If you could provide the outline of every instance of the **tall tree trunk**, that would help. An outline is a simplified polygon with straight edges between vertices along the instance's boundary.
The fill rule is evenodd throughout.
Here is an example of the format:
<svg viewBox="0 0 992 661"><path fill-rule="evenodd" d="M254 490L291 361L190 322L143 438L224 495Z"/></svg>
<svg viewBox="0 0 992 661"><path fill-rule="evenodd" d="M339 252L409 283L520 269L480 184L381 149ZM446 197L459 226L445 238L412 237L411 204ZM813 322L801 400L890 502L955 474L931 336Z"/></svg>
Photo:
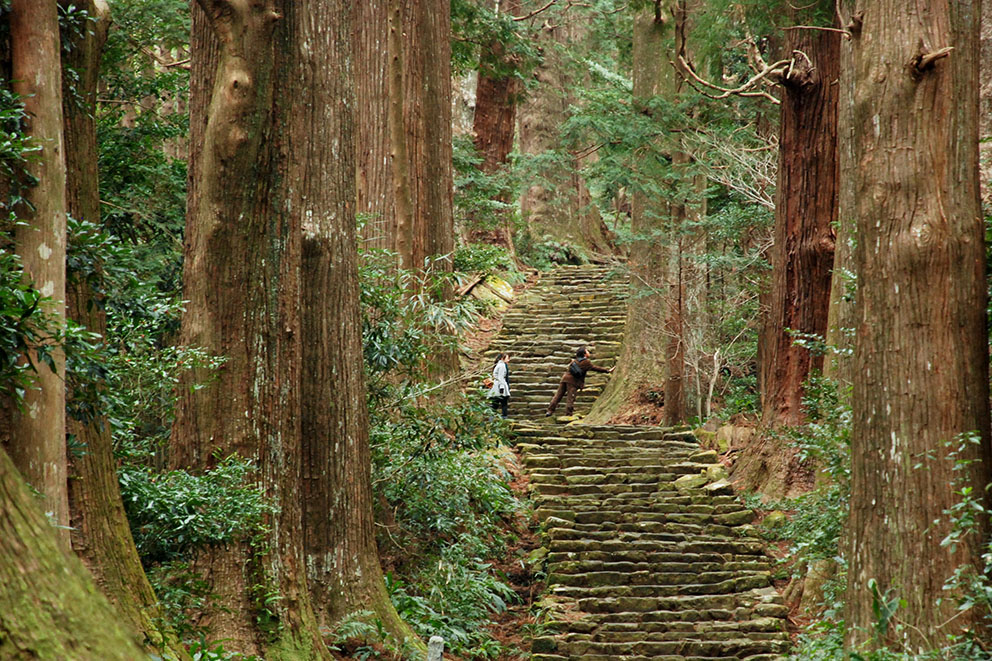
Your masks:
<svg viewBox="0 0 992 661"><path fill-rule="evenodd" d="M451 272L450 254L454 248L451 98L450 2L446 0L430 0L416 3L407 25L407 78L405 82L406 112L406 134L411 146L410 177L414 203L413 236L413 262L416 268L422 268L427 258L448 257L434 266L435 270Z"/></svg>
<svg viewBox="0 0 992 661"><path fill-rule="evenodd" d="M830 31L789 30L786 47L794 60L783 82L780 115L778 180L776 189L775 232L771 258L772 266L771 298L764 329L768 338L764 345L762 372L764 376L762 398L763 421L766 426L797 425L802 419L803 385L811 372L823 370L823 355L796 344L796 334L824 337L826 333L834 250L834 224L837 219L838 171L837 148L838 89L840 34Z"/></svg>
<svg viewBox="0 0 992 661"><path fill-rule="evenodd" d="M7 454L0 449L0 555L4 560L0 564L0 659L99 659L109 661L131 661L147 657L121 624L118 615L99 592L79 560L65 553L56 539L56 532L25 485Z"/></svg>
<svg viewBox="0 0 992 661"><path fill-rule="evenodd" d="M390 55L402 42L393 45L392 39L398 37L389 31L390 13L387 0L369 0L353 4L355 17L354 64L355 108L360 109L356 116L354 131L357 163L356 212L367 217L361 236L369 248L394 249L394 240L397 234L393 188L390 123L390 93L391 73L395 73ZM399 68L400 82L403 73Z"/></svg>
<svg viewBox="0 0 992 661"><path fill-rule="evenodd" d="M486 46L479 69L477 82L473 128L475 149L482 156L481 171L492 176L507 167L515 136L518 99L521 93L519 78L511 71L515 63L508 59L503 44L495 39ZM475 230L469 234L472 240L482 240L505 247L511 255L515 254L513 240L512 215L501 211L499 224L493 231ZM506 14L515 15L521 11L521 0L508 0L502 9ZM510 203L509 199L502 197L496 201Z"/></svg>
<svg viewBox="0 0 992 661"><path fill-rule="evenodd" d="M97 415L86 421L67 419L68 430L85 448L85 452L73 459L69 467L69 496L72 548L90 570L101 590L115 606L116 611L130 629L138 633L150 650L161 650L178 659L188 658L186 651L170 632L161 630L158 603L141 565L126 518L120 494L109 424L105 416ZM100 220L95 113L100 60L110 21L109 8L104 0L89 0L82 5L91 20L86 26L68 37L70 47L65 51L64 66L76 72L76 80L63 76L67 211L72 217L98 224ZM92 332L105 336L106 322L103 308L87 280L70 278L67 287L69 317Z"/></svg>
<svg viewBox="0 0 992 661"><path fill-rule="evenodd" d="M309 177L302 177L294 192L293 207L300 206L304 217L302 250L304 281L302 291L303 368L302 375L302 497L309 586L320 625L331 627L348 614L369 609L395 639L420 644L413 631L401 621L388 597L375 543L369 439L369 421L366 401L355 245L355 178L354 103L352 69L352 27L348 0L330 0L297 15L300 38L313 46L309 57L288 81L288 92L303 103L290 133L291 142L299 141L291 153L307 153Z"/></svg>
<svg viewBox="0 0 992 661"><path fill-rule="evenodd" d="M876 580L880 593L903 599L901 641L913 652L952 634L981 629L987 613L975 608L961 614L943 586L958 566L983 573L982 551L989 532L986 517L978 517L975 530L952 549L940 544L952 528L944 512L960 499L959 490L972 487L974 497L984 501L990 477L988 359L984 238L978 186L978 0L919 5L890 0L855 3L852 16L854 80L853 144L855 193L853 209L840 209L856 218L858 238L855 252L858 278L852 454L846 619L849 643L864 642L876 623L868 580ZM963 443L961 454L950 456L961 434L978 434L979 444Z"/></svg>
<svg viewBox="0 0 992 661"><path fill-rule="evenodd" d="M415 232L415 204L412 183L413 176L409 141L406 128L408 105L415 105L417 90L413 89L414 99L408 100L406 82L410 75L411 62L417 54L410 52L406 30L410 25L407 17L410 11L402 0L389 0L388 36L388 113L390 170L392 175L393 209L395 234L391 246L397 252L400 267L407 270L412 269L417 265L414 254Z"/></svg>
<svg viewBox="0 0 992 661"><path fill-rule="evenodd" d="M856 178L842 175L838 180L838 210L833 269L832 267L826 338L826 343L829 352L823 364L823 375L837 384L838 391L844 396L849 396L854 375L853 358L857 278L854 257L857 229L854 216L856 189ZM840 39L838 90L838 125L837 156L839 173L851 173L858 167L855 155L854 89L855 81L853 62L852 39Z"/></svg>
<svg viewBox="0 0 992 661"><path fill-rule="evenodd" d="M14 210L20 222L15 231L15 250L22 260L25 272L40 292L51 299L44 307L57 325L63 325L65 314L65 281L66 231L60 41L56 2L39 2L35 0L11 0L9 19L12 69L11 86L23 104L28 118L24 132L42 149L25 166L38 183L24 188L23 201ZM59 346L51 349L55 371L39 361L33 353L25 358L33 363L37 371L36 385L25 393L22 410L13 414L8 453L27 481L44 496L44 508L58 527L56 534L65 548L69 548L68 526L69 522L65 433L64 353Z"/></svg>
<svg viewBox="0 0 992 661"><path fill-rule="evenodd" d="M685 295L686 291L684 280L682 238L676 234L681 232L685 218L683 205L673 204L670 226L675 231L667 237L670 245L667 251L665 292L666 299L662 338L667 372L664 384L664 402L663 423L668 426L683 424L686 418L686 374L685 365L686 343Z"/></svg>
<svg viewBox="0 0 992 661"><path fill-rule="evenodd" d="M631 193L631 227L633 236L628 261L630 273L630 289L624 338L614 374L587 417L589 423L603 423L621 411L640 387L657 387L667 381L665 353L658 341L663 334L658 321L665 318L669 254L674 248L666 230L670 223L671 204L655 191L654 184L658 171L635 172L637 184ZM673 47L673 17L661 10L657 12L652 8L640 11L633 20L633 92L635 107L638 112L651 115L651 98L659 96L674 98L676 88L675 71L669 62ZM665 147L661 143L647 147L662 151ZM646 160L638 159L638 165ZM650 162L661 160L655 157Z"/></svg>
<svg viewBox="0 0 992 661"><path fill-rule="evenodd" d="M571 8L567 13L554 16L537 29L536 42L543 52L543 59L534 74L538 83L522 102L518 111L520 153L530 156L538 156L560 148L559 126L567 118L569 106L575 101L571 90L578 82L570 72L561 50L565 45L577 46L585 39L587 32L587 19L578 8ZM532 241L553 240L573 245L593 253L608 253L611 249L605 226L595 208L579 171L586 160L595 156L581 156L572 157L568 167L550 166L540 171L533 182L521 195L521 213ZM528 0L523 5L524 11L539 8L547 3ZM537 20L544 20L549 14L540 14Z"/></svg>
<svg viewBox="0 0 992 661"><path fill-rule="evenodd" d="M450 6L445 0L427 0L413 4L390 0L388 7L388 112L390 169L392 177L394 232L393 249L398 253L400 266L407 269L423 269L427 259L448 256L454 248L454 229L452 195L453 182L451 142ZM433 265L434 270L451 271L451 262L450 257ZM372 134L367 129L361 135Z"/></svg>
<svg viewBox="0 0 992 661"><path fill-rule="evenodd" d="M271 519L263 553L243 542L203 551L195 564L225 607L208 613L215 637L229 639L236 650L252 654L265 650L267 657L328 658L313 615L305 575L300 484L301 394L300 281L303 210L298 202L314 156L309 152L307 135L311 127L298 134L305 103L298 94L276 94L276 84L296 79L311 47L301 36L302 12L312 12L322 4L315 2L302 9L288 0L244 4L221 0L199 1L220 41L220 53L194 185L189 198L184 280L188 304L182 327L183 344L201 346L228 359L212 387L193 391L188 381L181 384L172 444L172 465L200 471L233 454L257 462L259 484L279 510ZM193 99L191 110L203 109L202 101ZM192 116L191 124L202 123L202 117ZM258 623L271 620L266 631Z"/></svg>

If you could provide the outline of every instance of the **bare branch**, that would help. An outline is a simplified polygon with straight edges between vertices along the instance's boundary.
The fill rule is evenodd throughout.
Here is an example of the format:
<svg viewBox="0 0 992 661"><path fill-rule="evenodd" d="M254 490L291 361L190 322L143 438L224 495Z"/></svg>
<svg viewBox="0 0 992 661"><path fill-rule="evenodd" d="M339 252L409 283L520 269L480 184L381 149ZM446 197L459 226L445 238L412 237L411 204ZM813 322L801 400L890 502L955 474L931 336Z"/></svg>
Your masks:
<svg viewBox="0 0 992 661"><path fill-rule="evenodd" d="M851 40L852 36L850 30L828 27L798 25L796 26L783 27L780 29L784 31L795 30L809 30L833 32L842 34L846 38Z"/></svg>
<svg viewBox="0 0 992 661"><path fill-rule="evenodd" d="M699 92L709 98L718 100L727 98L731 96L754 97L760 97L765 98L777 105L781 102L770 94L764 91L756 92L751 90L763 80L772 75L781 75L783 69L791 64L792 60L780 60L770 65L766 65L764 69L737 88L726 88L716 85L705 80L696 74L691 65L683 56L679 54L678 59L682 72L689 75L685 79ZM713 90L720 94L708 93L701 88Z"/></svg>
<svg viewBox="0 0 992 661"><path fill-rule="evenodd" d="M913 58L912 63L917 72L921 73L933 67L936 61L950 55L955 47L947 46L926 54L920 54Z"/></svg>
<svg viewBox="0 0 992 661"><path fill-rule="evenodd" d="M524 21L529 19L545 11L557 3L558 0L550 0L547 4L540 8L535 10L524 16L518 17L511 17L513 21Z"/></svg>

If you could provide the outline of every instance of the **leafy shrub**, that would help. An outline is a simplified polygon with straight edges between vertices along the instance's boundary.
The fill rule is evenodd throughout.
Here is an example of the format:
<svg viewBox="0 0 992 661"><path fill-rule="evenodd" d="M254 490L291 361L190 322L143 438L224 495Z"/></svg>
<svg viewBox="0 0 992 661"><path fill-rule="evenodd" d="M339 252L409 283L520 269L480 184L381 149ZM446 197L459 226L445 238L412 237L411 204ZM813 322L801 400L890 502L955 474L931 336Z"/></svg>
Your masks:
<svg viewBox="0 0 992 661"><path fill-rule="evenodd" d="M485 559L500 555L504 544L501 526L518 511L519 504L508 485L508 475L495 454L505 437L505 425L478 395L467 396L443 384L432 383L429 371L421 367L441 347L454 349L456 331L474 321L474 307L456 303L440 303L441 297L420 292L436 291L437 279L419 280L395 267L395 256L385 252L365 252L360 270L364 344L370 414L373 488L379 497L380 546L395 569L387 583L399 613L424 635L439 633L457 653L482 658L499 647L484 631L490 612L504 608L512 593ZM412 282L424 282L424 287L410 294Z"/></svg>
<svg viewBox="0 0 992 661"><path fill-rule="evenodd" d="M519 237L517 245L518 252L522 260L529 265L541 270L549 270L556 265L569 264L581 265L590 262L587 254L580 247L547 238L536 241L531 240L526 233L522 233Z"/></svg>
<svg viewBox="0 0 992 661"><path fill-rule="evenodd" d="M157 598L166 627L174 631L180 640L188 640L202 637L207 632L193 624L192 615L207 609L213 597L206 582L185 561L177 560L153 565L146 570L146 574Z"/></svg>
<svg viewBox="0 0 992 661"><path fill-rule="evenodd" d="M276 512L259 488L253 485L254 466L249 462L232 456L219 463L217 467L200 475L192 475L184 471L157 472L148 467L127 465L119 473L122 496L136 546L145 564L173 560L183 557L195 548L257 538L264 533L266 517Z"/></svg>
<svg viewBox="0 0 992 661"><path fill-rule="evenodd" d="M458 247L453 254L453 266L456 271L467 273L496 273L513 278L518 273L512 258L505 247L487 244L474 243Z"/></svg>
<svg viewBox="0 0 992 661"><path fill-rule="evenodd" d="M44 309L47 299L25 279L20 259L12 253L0 251L0 394L13 397L17 403L21 400L26 389L34 383L34 376L39 366L43 369L55 369L51 351L59 342L60 331L49 314ZM33 362L22 361L21 356L33 354Z"/></svg>

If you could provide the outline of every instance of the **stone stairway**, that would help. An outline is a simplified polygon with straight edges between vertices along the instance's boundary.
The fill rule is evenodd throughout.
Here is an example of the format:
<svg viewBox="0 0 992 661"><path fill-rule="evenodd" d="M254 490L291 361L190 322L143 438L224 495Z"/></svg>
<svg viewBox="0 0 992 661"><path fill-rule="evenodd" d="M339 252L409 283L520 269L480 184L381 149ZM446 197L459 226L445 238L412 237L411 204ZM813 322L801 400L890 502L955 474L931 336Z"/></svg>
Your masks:
<svg viewBox="0 0 992 661"><path fill-rule="evenodd" d="M781 658L790 643L785 624L787 609L771 583L770 572L774 562L750 525L754 516L734 495L715 452L702 451L690 431L652 427L549 424L543 413L576 346L595 345L594 363L610 367L619 351L625 317L625 280L604 267L560 267L534 288L504 318L504 327L492 344L488 360L499 350L511 353L511 411L518 449L529 478L546 554L548 633L533 639L532 661L581 661L768 660ZM577 400L576 413L586 413L608 377L590 372L586 388Z"/></svg>
<svg viewBox="0 0 992 661"><path fill-rule="evenodd" d="M584 344L593 346L593 363L605 367L612 366L619 352L626 315L627 280L623 273L608 266L588 265L584 266L563 266L544 276L541 282L526 293L503 318L503 326L485 354L484 370L490 369L498 352L510 353L510 417L516 419L541 419L576 349ZM607 375L591 371L587 376L586 386L576 397L575 414L585 414L606 383ZM564 402L558 412L563 412Z"/></svg>
<svg viewBox="0 0 992 661"><path fill-rule="evenodd" d="M777 659L787 650L789 639L785 629L786 608L771 583L770 571L774 562L750 524L754 515L736 499L714 452L701 450L690 432L651 427L530 424L516 426L517 445L530 478L547 554L548 603L554 606L551 626L558 634L535 638L532 648L532 661L692 660Z"/></svg>

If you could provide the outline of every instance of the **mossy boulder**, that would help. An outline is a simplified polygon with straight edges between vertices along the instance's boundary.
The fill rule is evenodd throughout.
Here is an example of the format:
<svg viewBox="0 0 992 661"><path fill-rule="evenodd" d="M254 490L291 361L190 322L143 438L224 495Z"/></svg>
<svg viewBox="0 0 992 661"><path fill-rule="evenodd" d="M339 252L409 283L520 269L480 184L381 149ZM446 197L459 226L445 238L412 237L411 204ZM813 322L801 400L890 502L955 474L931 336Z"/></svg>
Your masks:
<svg viewBox="0 0 992 661"><path fill-rule="evenodd" d="M772 511L765 516L761 522L761 526L767 530L777 530L786 524L788 520L787 516L784 512L778 511Z"/></svg>

